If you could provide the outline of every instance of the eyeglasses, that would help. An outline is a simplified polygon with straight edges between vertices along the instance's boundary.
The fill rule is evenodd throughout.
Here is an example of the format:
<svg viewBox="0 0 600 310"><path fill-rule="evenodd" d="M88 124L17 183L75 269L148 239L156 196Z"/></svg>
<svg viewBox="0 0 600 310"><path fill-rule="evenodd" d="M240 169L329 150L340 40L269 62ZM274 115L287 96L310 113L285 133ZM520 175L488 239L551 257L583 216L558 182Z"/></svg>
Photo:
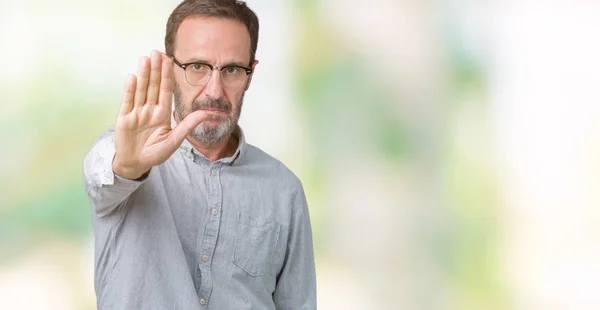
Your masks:
<svg viewBox="0 0 600 310"><path fill-rule="evenodd" d="M234 65L222 66L224 67L210 65L210 64L199 62L191 62L182 64L173 57L172 58L174 63L184 70L186 80L190 85L199 86L205 86L210 80L214 69L219 70L221 81L225 88L237 89L242 86L246 81L248 77L252 72L250 68Z"/></svg>

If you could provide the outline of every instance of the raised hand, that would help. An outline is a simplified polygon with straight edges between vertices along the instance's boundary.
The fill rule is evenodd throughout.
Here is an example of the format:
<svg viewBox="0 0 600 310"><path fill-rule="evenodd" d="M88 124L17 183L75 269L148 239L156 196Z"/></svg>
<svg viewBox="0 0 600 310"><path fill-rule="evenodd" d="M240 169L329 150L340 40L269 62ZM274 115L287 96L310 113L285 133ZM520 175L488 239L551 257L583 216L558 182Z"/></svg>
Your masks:
<svg viewBox="0 0 600 310"><path fill-rule="evenodd" d="M174 77L172 60L165 55L155 50L150 57L142 57L139 63L137 76L129 75L126 81L123 98L115 129L115 148L116 152L113 162L113 171L119 176L130 179L138 179L153 167L166 161L177 149L185 138L206 116L205 112L197 111L190 114L181 121L175 128L171 129L172 98L174 83Z"/></svg>

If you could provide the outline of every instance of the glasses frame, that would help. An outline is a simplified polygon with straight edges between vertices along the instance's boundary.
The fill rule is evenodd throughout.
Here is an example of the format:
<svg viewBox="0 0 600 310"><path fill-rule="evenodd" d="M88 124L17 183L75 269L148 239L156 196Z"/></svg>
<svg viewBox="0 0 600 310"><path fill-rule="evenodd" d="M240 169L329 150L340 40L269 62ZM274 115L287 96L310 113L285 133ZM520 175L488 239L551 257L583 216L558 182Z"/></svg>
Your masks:
<svg viewBox="0 0 600 310"><path fill-rule="evenodd" d="M253 73L252 69L242 66L236 65L216 66L203 62L195 62L181 63L173 57L171 57L173 61L176 65L184 70L184 76L186 81L189 85L196 86L203 86L207 85L210 81L212 77L213 72L215 69L219 70L219 75L222 85L229 88L238 88L242 86L247 81L249 76ZM186 68L191 65L195 65L195 64L208 66L211 70L209 74L209 78L206 83L199 85L193 84L188 81L187 72ZM233 87L228 87L223 81L223 77L222 73L224 69L233 68L243 69L246 73L246 77L244 82L239 85L241 86Z"/></svg>

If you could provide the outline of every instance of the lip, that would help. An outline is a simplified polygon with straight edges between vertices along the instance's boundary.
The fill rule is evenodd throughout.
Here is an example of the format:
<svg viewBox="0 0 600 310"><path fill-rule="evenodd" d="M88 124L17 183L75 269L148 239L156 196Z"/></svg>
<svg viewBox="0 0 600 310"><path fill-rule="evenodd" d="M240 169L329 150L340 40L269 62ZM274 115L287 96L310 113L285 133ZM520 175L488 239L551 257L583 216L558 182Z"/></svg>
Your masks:
<svg viewBox="0 0 600 310"><path fill-rule="evenodd" d="M224 114L226 113L222 110L214 108L204 108L200 110L204 111L208 113L219 114Z"/></svg>

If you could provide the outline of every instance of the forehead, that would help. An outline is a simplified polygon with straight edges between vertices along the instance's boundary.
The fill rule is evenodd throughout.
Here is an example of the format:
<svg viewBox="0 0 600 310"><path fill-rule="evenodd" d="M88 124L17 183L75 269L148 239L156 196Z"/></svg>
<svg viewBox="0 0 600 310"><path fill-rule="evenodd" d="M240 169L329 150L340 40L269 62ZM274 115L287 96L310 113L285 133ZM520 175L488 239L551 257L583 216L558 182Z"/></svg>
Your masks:
<svg viewBox="0 0 600 310"><path fill-rule="evenodd" d="M210 61L217 65L227 62L239 62L248 63L250 60L250 53L251 45L249 32L244 24L238 20L222 18L207 17L192 17L184 20L181 24L176 34L175 55L183 61L195 58Z"/></svg>

